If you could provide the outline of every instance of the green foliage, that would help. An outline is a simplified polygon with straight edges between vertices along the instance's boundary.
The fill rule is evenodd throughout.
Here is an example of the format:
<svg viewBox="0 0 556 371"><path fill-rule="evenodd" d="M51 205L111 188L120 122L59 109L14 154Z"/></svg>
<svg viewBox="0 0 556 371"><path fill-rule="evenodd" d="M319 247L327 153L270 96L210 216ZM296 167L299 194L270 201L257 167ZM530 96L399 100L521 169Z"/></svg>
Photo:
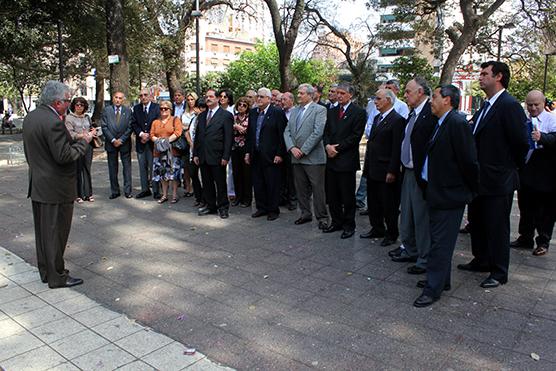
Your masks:
<svg viewBox="0 0 556 371"><path fill-rule="evenodd" d="M426 59L414 53L413 55L400 57L394 60L392 70L395 77L400 80L401 92L406 83L416 76L420 76L424 78L432 85L436 85L437 79L433 75L434 71L432 65L431 67Z"/></svg>
<svg viewBox="0 0 556 371"><path fill-rule="evenodd" d="M254 51L247 51L242 53L239 59L231 63L228 69L222 77L222 86L231 89L238 96L244 95L247 90L252 89L256 90L261 87L266 87L270 89L280 89L280 75L278 67L279 56L276 44L272 43L269 44L257 43ZM302 83L321 84L326 88L336 80L337 71L332 62L326 62L315 60L306 60L293 58L291 64L291 70L294 77L294 87Z"/></svg>
<svg viewBox="0 0 556 371"><path fill-rule="evenodd" d="M512 75L508 91L519 100L524 101L528 92L535 89L542 91L543 86L545 55L532 54L529 60L524 63L521 61L510 64ZM556 56L549 56L546 91L545 94L549 99L556 99Z"/></svg>
<svg viewBox="0 0 556 371"><path fill-rule="evenodd" d="M201 77L200 82L200 92L202 96L209 88L220 89L224 84L223 80L224 76L224 73L218 72L210 72ZM186 78L180 81L180 86L187 92L196 92L196 79L194 75L191 75Z"/></svg>

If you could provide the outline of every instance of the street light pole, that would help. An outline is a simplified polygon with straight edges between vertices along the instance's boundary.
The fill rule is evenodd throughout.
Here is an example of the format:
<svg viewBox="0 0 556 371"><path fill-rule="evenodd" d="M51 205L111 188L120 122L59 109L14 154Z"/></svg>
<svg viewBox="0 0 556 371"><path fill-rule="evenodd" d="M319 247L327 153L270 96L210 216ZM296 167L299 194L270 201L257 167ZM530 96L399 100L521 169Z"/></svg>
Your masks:
<svg viewBox="0 0 556 371"><path fill-rule="evenodd" d="M196 10L191 13L194 18L195 16L196 34L196 44L195 42L196 48L196 92L199 97L201 92L200 83L200 48L199 41L200 43L199 30L199 19L202 14L199 9L199 0L196 0Z"/></svg>
<svg viewBox="0 0 556 371"><path fill-rule="evenodd" d="M544 74L543 81L543 91L542 89L543 94L544 94L546 90L547 80L547 72L548 68L549 54L545 54Z"/></svg>
<svg viewBox="0 0 556 371"><path fill-rule="evenodd" d="M503 26L499 26L498 34L499 32L498 38L498 42L497 57L497 61L500 61L501 55L502 38Z"/></svg>
<svg viewBox="0 0 556 371"><path fill-rule="evenodd" d="M63 54L63 50L62 29L62 22L59 18L57 24L57 35L58 51L59 73L59 78L60 82L63 82L64 78L64 73Z"/></svg>

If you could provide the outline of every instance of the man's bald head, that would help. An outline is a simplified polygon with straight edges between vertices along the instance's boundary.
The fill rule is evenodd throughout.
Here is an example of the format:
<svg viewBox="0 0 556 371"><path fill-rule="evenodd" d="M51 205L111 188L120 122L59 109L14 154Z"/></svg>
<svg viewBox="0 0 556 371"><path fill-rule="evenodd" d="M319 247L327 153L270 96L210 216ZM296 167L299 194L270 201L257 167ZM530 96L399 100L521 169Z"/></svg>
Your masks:
<svg viewBox="0 0 556 371"><path fill-rule="evenodd" d="M541 91L537 90L531 90L527 95L525 101L527 110L532 117L536 117L541 114L544 109L545 100L545 96Z"/></svg>

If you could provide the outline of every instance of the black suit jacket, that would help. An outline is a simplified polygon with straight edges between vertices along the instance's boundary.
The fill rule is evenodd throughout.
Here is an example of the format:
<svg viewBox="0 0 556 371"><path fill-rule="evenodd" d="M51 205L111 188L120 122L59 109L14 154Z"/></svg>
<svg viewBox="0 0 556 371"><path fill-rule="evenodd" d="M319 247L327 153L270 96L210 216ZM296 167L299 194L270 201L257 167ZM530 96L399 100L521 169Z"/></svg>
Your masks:
<svg viewBox="0 0 556 371"><path fill-rule="evenodd" d="M410 137L411 143L411 150L413 162L414 172L418 185L423 189L424 185L420 176L422 169L429 141L439 119L432 115L430 101L427 101L416 120Z"/></svg>
<svg viewBox="0 0 556 371"><path fill-rule="evenodd" d="M145 143L141 143L141 140L139 136L140 132L145 132L150 133L152 122L160 117L160 108L158 103L151 102L149 108L148 114L146 116L143 110L143 104L141 103L134 106L133 108L131 125L132 129L136 136L136 151L139 153L143 153L147 149L152 152L153 148L153 142L150 140Z"/></svg>
<svg viewBox="0 0 556 371"><path fill-rule="evenodd" d="M385 181L387 172L395 175L397 179L399 178L400 166L401 144L406 123L406 120L393 109L381 122L372 127L367 143L363 174L368 179L379 181Z"/></svg>
<svg viewBox="0 0 556 371"><path fill-rule="evenodd" d="M339 119L340 105L328 110L327 115L327 120L324 132L323 141L325 147L329 144L340 144L336 148L338 155L333 158L327 158L327 168L336 171L356 171L360 169L359 144L365 128L366 120L366 114L365 110L351 102L344 115L343 119Z"/></svg>
<svg viewBox="0 0 556 371"><path fill-rule="evenodd" d="M198 118L196 129L194 144L193 156L199 158L199 163L214 166L220 165L222 159L229 161L230 157L233 139L233 127L234 119L232 114L224 109L219 108L212 117L207 126L207 118L208 110L201 113Z"/></svg>
<svg viewBox="0 0 556 371"><path fill-rule="evenodd" d="M520 169L519 174L521 185L524 185L531 189L542 192L553 192L556 188L556 133L541 133L541 138L537 144L542 148L536 148L533 152L528 162Z"/></svg>
<svg viewBox="0 0 556 371"><path fill-rule="evenodd" d="M471 129L463 116L452 110L446 117L435 136L430 141L427 147L428 163L427 171L428 179L425 192L425 198L430 207L438 209L447 209L462 208L471 201L478 191L479 183L479 167L475 145Z"/></svg>
<svg viewBox="0 0 556 371"><path fill-rule="evenodd" d="M279 108L270 105L263 120L259 137L259 147L256 149L256 132L258 113L258 109L252 109L249 114L249 121L246 147L248 153L252 156L257 149L260 153L261 158L265 164L269 165L274 163L274 156L280 156L283 160L287 154L283 134L287 123L287 119L283 111Z"/></svg>
<svg viewBox="0 0 556 371"><path fill-rule="evenodd" d="M505 90L498 98L485 116L480 121L474 135L480 168L480 182L479 195L506 195L511 193L519 187L518 168L524 165L525 158L529 147L525 112L519 102ZM482 108L471 118L474 124L481 113Z"/></svg>

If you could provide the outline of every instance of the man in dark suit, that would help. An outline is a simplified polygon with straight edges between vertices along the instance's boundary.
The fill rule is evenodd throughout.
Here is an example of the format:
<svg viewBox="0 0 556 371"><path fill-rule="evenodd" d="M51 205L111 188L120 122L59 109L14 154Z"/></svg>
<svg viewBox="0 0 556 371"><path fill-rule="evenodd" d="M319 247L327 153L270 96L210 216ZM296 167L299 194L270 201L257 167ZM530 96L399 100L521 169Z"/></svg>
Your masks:
<svg viewBox="0 0 556 371"><path fill-rule="evenodd" d="M75 161L84 155L93 136L92 132L84 133L83 138L73 142L63 122L63 117L69 106L71 95L68 86L56 81L48 81L41 93L39 107L28 114L23 123L23 136L25 156L29 167L29 184L28 195L32 201L38 269L42 282L47 283L50 288L69 287L83 283L82 279L70 277L64 266L63 256L71 227L74 200L77 196L75 165Z"/></svg>
<svg viewBox="0 0 556 371"><path fill-rule="evenodd" d="M139 167L140 178L141 182L141 192L135 196L139 199L152 195L149 184L152 178L153 160L153 143L150 139L150 131L152 122L160 116L160 109L157 103L152 102L152 95L147 88L140 91L140 103L134 106L133 110L131 123L132 129L136 136L136 150ZM160 198L158 182L153 181L152 186L155 200Z"/></svg>
<svg viewBox="0 0 556 371"><path fill-rule="evenodd" d="M118 157L120 157L122 162L124 183L124 193L126 198L132 198L131 171L131 141L130 137L132 132L131 123L132 111L127 107L122 105L126 96L121 92L118 91L113 94L112 101L112 105L105 107L101 115L101 123L102 131L105 137L105 149L107 152L111 192L110 199L114 199L120 196L120 189L118 179Z"/></svg>
<svg viewBox="0 0 556 371"><path fill-rule="evenodd" d="M281 168L284 157L287 155L283 135L287 120L282 110L270 104L272 95L270 90L266 88L260 88L257 93L257 102L258 108L250 111L247 139L247 152L245 156L245 161L252 166L252 176L256 207L256 211L251 217L258 217L266 215L269 222L279 217L279 211L281 176Z"/></svg>
<svg viewBox="0 0 556 371"><path fill-rule="evenodd" d="M430 238L428 208L423 196L422 189L424 185L421 181L420 175L428 142L436 125L437 118L432 115L429 97L431 93L427 81L420 77L415 77L406 84L404 96L411 110L407 122L401 147L402 179L400 214L400 239L402 243L400 247L389 252L394 262L412 262L416 264L407 268L409 274L420 274L425 273L428 253L430 246Z"/></svg>
<svg viewBox="0 0 556 371"><path fill-rule="evenodd" d="M473 132L476 144L480 169L480 181L479 194L468 207L469 218L472 222L471 237L472 252L474 257L470 263L458 265L458 269L470 271L490 272L489 276L479 285L484 288L492 288L506 283L508 279L509 255L510 214L514 190L519 187L518 168L524 165L527 152L529 147L525 113L518 101L505 90L509 86L510 74L509 67L502 62L490 61L482 64L479 79L481 89L486 93L487 99L481 108L473 117Z"/></svg>
<svg viewBox="0 0 556 371"><path fill-rule="evenodd" d="M520 170L520 188L518 192L518 204L520 212L519 229L519 237L511 243L509 247L533 249L535 230L536 228L538 235L535 239L537 246L533 251L533 255L539 256L547 253L554 225L556 189L555 143L556 137L556 116L544 111L545 97L541 91L534 90L528 93L525 101L530 117L528 124L531 134L529 151L526 157L526 163Z"/></svg>
<svg viewBox="0 0 556 371"><path fill-rule="evenodd" d="M399 235L398 226L398 216L400 200L400 149L406 120L394 110L393 105L396 98L392 90L380 89L376 92L375 103L379 113L374 120L367 143L363 173L367 180L367 196L369 216L371 230L367 233L361 235L362 238L377 238L384 237L380 246L388 246L394 243Z"/></svg>
<svg viewBox="0 0 556 371"><path fill-rule="evenodd" d="M420 175L422 180L425 184L425 196L429 211L431 239L432 243L428 257L427 270L427 279L418 282L417 287L423 287L423 292L414 302L414 307L427 307L439 299L443 290L449 290L451 285L451 262L465 206L472 200L478 189L478 180L479 170L476 150L472 133L464 116L460 115L457 111L460 99L459 89L452 85L444 85L435 89L431 102L433 114L438 118L438 123L428 144L426 154Z"/></svg>
<svg viewBox="0 0 556 371"><path fill-rule="evenodd" d="M227 194L226 173L226 167L230 158L233 139L233 129L234 119L231 113L219 107L215 89L209 89L205 96L207 110L200 114L197 123L194 143L193 160L196 165L200 166L203 186L203 195L207 205L199 210L199 215L214 214L218 213L221 218L228 218L229 202Z"/></svg>
<svg viewBox="0 0 556 371"><path fill-rule="evenodd" d="M341 237L343 239L353 236L355 229L355 219L356 203L355 199L356 171L360 169L359 144L365 127L366 119L366 111L351 101L354 92L353 87L347 83L340 83L336 89L338 106L327 111L327 120L323 140L327 156L326 172L325 176L327 200L331 217L331 224L322 231L328 233L343 230Z"/></svg>

